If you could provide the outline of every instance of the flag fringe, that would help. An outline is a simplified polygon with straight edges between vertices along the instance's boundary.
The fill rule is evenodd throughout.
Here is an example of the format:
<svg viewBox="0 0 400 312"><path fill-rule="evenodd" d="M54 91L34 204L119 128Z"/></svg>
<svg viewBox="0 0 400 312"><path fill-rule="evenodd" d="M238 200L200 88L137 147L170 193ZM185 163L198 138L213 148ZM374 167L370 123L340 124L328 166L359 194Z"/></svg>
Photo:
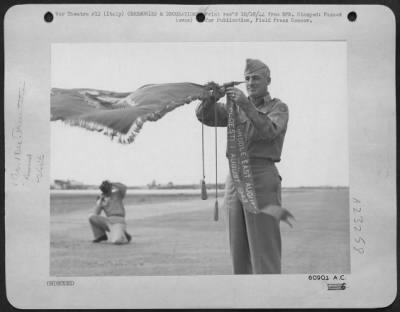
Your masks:
<svg viewBox="0 0 400 312"><path fill-rule="evenodd" d="M178 107L192 102L198 100L204 100L204 94L196 96L189 96L181 101L179 102L173 102L167 105L161 110L139 117L134 120L127 133L123 133L102 124L94 121L90 121L78 118L76 119L61 119L64 123L70 126L74 126L83 128L92 131L102 132L104 135L109 136L113 141L116 136L119 144L129 144L133 142L141 130L143 125L146 121L156 121L163 117L164 115Z"/></svg>

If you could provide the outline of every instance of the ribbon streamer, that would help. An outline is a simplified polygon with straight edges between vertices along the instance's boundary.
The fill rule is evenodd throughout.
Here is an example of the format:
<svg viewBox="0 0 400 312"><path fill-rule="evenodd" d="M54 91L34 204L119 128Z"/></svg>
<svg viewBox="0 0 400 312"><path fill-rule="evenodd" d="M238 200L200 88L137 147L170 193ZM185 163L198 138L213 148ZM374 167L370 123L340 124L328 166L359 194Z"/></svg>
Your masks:
<svg viewBox="0 0 400 312"><path fill-rule="evenodd" d="M255 213L259 213L255 191L253 177L246 143L244 135L244 125L238 122L238 108L235 102L234 102L227 97L228 122L227 131L227 145L229 166L232 179L240 199L243 204L245 209L250 212Z"/></svg>

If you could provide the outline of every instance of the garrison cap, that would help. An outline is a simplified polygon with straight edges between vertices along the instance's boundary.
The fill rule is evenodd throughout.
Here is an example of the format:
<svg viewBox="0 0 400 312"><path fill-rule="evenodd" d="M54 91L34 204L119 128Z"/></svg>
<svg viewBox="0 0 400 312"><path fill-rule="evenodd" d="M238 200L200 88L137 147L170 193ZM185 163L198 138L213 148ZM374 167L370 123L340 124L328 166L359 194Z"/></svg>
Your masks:
<svg viewBox="0 0 400 312"><path fill-rule="evenodd" d="M246 59L245 75L253 73L258 72L268 77L270 76L270 70L268 66L264 63L261 61L257 59Z"/></svg>

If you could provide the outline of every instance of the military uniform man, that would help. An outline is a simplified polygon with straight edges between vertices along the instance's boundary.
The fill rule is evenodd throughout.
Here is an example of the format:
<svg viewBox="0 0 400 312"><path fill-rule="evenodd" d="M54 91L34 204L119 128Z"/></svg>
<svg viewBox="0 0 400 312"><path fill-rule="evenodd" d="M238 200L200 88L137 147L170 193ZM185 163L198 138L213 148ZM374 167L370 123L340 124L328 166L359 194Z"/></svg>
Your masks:
<svg viewBox="0 0 400 312"><path fill-rule="evenodd" d="M269 67L259 60L247 59L244 73L248 97L238 88L230 87L225 90L218 90L209 99L202 102L198 107L196 111L197 118L206 125L224 127L228 126L228 115L226 103L214 103L226 93L229 100L234 101L238 108L238 123L243 126L246 146L253 178L256 197L260 213L255 213L245 209L233 182L231 173L227 176L224 203L227 212L230 247L234 274L281 274L281 243L280 224L281 220L288 222L288 217L292 216L287 210L281 208L281 177L274 163L280 162L283 143L287 128L289 114L287 105L277 99L272 99L267 89L271 81Z"/></svg>
<svg viewBox="0 0 400 312"><path fill-rule="evenodd" d="M126 232L125 209L123 204L123 200L126 194L127 187L121 183L112 183L108 181L103 181L99 188L102 193L97 200L95 210L89 217L89 222L91 226L94 237L93 243L98 243L110 239L111 242L115 244L121 244L130 242L131 236ZM103 210L106 216L106 217L100 215ZM109 233L109 237L107 236L107 232Z"/></svg>

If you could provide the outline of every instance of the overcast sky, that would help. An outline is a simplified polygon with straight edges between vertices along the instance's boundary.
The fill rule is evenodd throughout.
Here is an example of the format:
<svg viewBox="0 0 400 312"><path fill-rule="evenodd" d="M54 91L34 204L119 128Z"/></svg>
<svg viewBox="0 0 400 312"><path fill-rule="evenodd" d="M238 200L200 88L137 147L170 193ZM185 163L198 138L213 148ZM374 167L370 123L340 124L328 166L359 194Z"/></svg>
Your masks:
<svg viewBox="0 0 400 312"><path fill-rule="evenodd" d="M281 162L277 165L283 178L283 187L328 185L335 186L348 186L348 116L346 79L346 42L270 42L264 43L238 42L234 43L154 43L88 44L52 44L52 87L65 88L91 88L114 91L133 91L147 83L190 82L202 84L212 81L219 83L242 79L246 58L257 58L268 64L271 70L272 82L269 89L272 97L278 97L289 106L289 122ZM171 181L176 184L198 183L202 177L201 146L201 125L197 120L194 112L197 102L177 108L157 122L146 122L133 143L123 146L101 134L76 127L71 127L59 122L51 122L51 179L72 179L96 185L105 179L124 182L129 185L146 185L155 179L159 184ZM215 180L214 129L206 126L206 181L212 184ZM226 128L218 128L218 181L223 182L228 171L228 165L225 157L226 139Z"/></svg>

